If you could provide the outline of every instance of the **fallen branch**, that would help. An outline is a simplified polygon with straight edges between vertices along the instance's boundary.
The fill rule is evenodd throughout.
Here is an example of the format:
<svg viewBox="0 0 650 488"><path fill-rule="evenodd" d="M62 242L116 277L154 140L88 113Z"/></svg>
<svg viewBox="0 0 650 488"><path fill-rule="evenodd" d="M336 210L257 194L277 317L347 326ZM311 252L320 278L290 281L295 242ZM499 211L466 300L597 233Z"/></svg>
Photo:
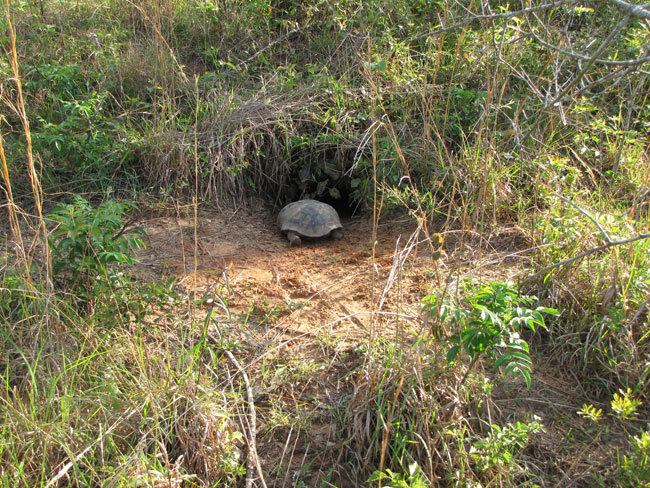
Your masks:
<svg viewBox="0 0 650 488"><path fill-rule="evenodd" d="M210 312L206 318L206 326L209 320L215 325L216 333L208 333L208 338L210 342L221 346L225 354L242 376L244 381L247 395L248 412L248 426L249 434L247 439L248 443L248 453L245 486L247 488L253 488L253 472L257 471L262 487L267 488L260 463L256 445L256 414L253 394L248 375L233 354L227 348L223 347L223 338L217 323ZM227 315L230 316L229 310Z"/></svg>
<svg viewBox="0 0 650 488"><path fill-rule="evenodd" d="M77 463L93 448L123 422L131 417L138 410L133 409L129 412L122 416L94 441L61 468L57 474L52 478L49 481L45 486L45 488L49 488L57 484L59 480L64 477L71 468Z"/></svg>
<svg viewBox="0 0 650 488"><path fill-rule="evenodd" d="M246 488L252 488L253 484L252 472L256 470L260 479L262 486L266 487L261 466L257 452L256 443L256 416L253 393L248 376L235 357L228 349L224 349L225 354L241 374L245 384L247 395L247 400L249 412L249 431L248 442L249 450L247 464L247 471L245 485Z"/></svg>
<svg viewBox="0 0 650 488"><path fill-rule="evenodd" d="M593 217L586 211L570 200L557 193L553 193L553 195L565 202L569 204L575 208L592 221L600 231L604 238L607 243L611 243L612 242L609 236L596 219Z"/></svg>
<svg viewBox="0 0 650 488"><path fill-rule="evenodd" d="M544 274L553 269L576 261L602 250L605 250L611 247L631 243L640 240L650 238L650 234L641 234L634 237L618 241L610 241L603 245L592 248L576 256L548 266L528 277L524 280L525 282L530 281Z"/></svg>

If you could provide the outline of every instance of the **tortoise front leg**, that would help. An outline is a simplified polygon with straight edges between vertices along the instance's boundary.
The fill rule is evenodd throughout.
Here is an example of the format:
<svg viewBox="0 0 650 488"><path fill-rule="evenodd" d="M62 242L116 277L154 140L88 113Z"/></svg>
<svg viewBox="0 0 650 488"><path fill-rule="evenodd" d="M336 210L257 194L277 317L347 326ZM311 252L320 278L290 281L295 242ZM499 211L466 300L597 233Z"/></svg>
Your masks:
<svg viewBox="0 0 650 488"><path fill-rule="evenodd" d="M293 231L289 231L288 233L287 231L287 239L289 240L291 247L296 247L301 245L302 243L301 239L299 235Z"/></svg>
<svg viewBox="0 0 650 488"><path fill-rule="evenodd" d="M331 232L331 237L336 240L339 240L343 238L343 231L340 229L336 229Z"/></svg>

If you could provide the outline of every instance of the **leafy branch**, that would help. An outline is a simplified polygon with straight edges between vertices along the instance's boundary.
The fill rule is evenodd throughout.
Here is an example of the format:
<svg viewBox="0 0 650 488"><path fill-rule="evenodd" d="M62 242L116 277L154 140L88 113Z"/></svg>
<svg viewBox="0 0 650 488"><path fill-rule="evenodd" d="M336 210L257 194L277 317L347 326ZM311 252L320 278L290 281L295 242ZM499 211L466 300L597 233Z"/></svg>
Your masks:
<svg viewBox="0 0 650 488"><path fill-rule="evenodd" d="M438 295L430 295L423 298L424 312L437 317L441 322L450 321L460 329L448 339L452 346L447 353L447 361L451 364L464 350L472 361L460 382L462 385L476 363L484 355L493 360L495 369L504 368L505 373L513 376L521 375L529 388L531 381L531 362L528 343L520 336L525 327L535 333L537 327L546 327L543 314L560 315L557 310L545 307L528 308L535 302L536 297L519 295L516 289L509 284L493 282L486 285L477 286L466 283L465 289L471 293L459 303L443 303Z"/></svg>

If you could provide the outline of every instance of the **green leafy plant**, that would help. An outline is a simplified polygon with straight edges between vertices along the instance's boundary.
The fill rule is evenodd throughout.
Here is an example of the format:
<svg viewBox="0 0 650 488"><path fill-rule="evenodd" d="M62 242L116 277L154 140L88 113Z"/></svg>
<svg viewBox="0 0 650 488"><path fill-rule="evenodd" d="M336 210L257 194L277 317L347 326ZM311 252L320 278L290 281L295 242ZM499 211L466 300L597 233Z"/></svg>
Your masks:
<svg viewBox="0 0 650 488"><path fill-rule="evenodd" d="M426 488L431 485L426 481L418 464L414 462L408 465L408 472L403 474L396 473L389 469L385 469L383 472L375 471L368 480L368 482L379 481L381 482L381 486L388 488Z"/></svg>
<svg viewBox="0 0 650 488"><path fill-rule="evenodd" d="M169 319L175 309L183 301L174 288L173 280L144 282L131 275L120 272L109 272L105 279L93 281L93 296L103 298L94 302L93 315L96 324L104 324L109 327L119 321L123 324L130 323L142 323L153 306L161 315Z"/></svg>
<svg viewBox="0 0 650 488"><path fill-rule="evenodd" d="M610 480L618 486L627 487L650 487L650 425L646 426L645 430L636 428L633 421L637 417L639 408L642 406L642 402L634 397L632 391L629 387L627 390L619 390L621 394L615 393L610 403L614 416L625 426L626 430L630 428L638 431L638 435L629 435L627 451L623 452L620 448L616 448L616 456L614 456L617 468L612 474L614 479ZM578 413L597 424L602 418L602 410L585 404ZM608 427L603 430L607 431Z"/></svg>
<svg viewBox="0 0 650 488"><path fill-rule="evenodd" d="M451 108L448 120L452 122L448 130L453 141L458 145L462 145L464 138L473 131L482 114L484 101L486 93L481 91L470 90L459 88L453 88L450 93Z"/></svg>
<svg viewBox="0 0 650 488"><path fill-rule="evenodd" d="M53 252L53 271L56 276L67 274L73 287L87 288L92 280L99 276L106 276L110 265L120 266L126 264L132 265L135 261L131 251L144 247L144 243L140 237L145 232L141 230L131 230L125 233L124 215L130 209L138 208L132 203L115 201L111 199L102 202L97 208L93 208L87 200L80 196L75 196L73 203L60 206L54 209L48 218L54 227L50 237L50 245Z"/></svg>
<svg viewBox="0 0 650 488"><path fill-rule="evenodd" d="M650 424L646 429L642 431L636 436L629 436L630 448L627 454L618 457L619 470L619 480L623 486L638 487L650 487Z"/></svg>
<svg viewBox="0 0 650 488"><path fill-rule="evenodd" d="M559 314L557 310L545 307L529 308L536 301L536 297L519 295L516 289L511 284L492 282L486 285L465 284L464 288L469 295L458 303L440 303L440 297L436 295L429 295L423 298L424 311L437 318L443 323L447 321L452 322L459 330L448 339L452 345L447 354L447 361L452 363L463 350L470 356L473 366L483 354L494 360L495 369L503 366L506 373L514 376L521 375L529 387L531 380L531 362L528 343L520 336L524 327L534 332L537 326L546 328L543 313L555 315Z"/></svg>
<svg viewBox="0 0 650 488"><path fill-rule="evenodd" d="M33 135L34 147L40 154L59 159L61 163L56 170L62 181L70 181L71 174L79 175L80 171L85 178L75 180L99 189L101 184L107 185L115 178L116 171L124 162L128 151L129 139L124 128L115 126L108 114L105 114L108 95L92 92L84 96L70 99L63 98L52 103L51 114L36 117L35 131Z"/></svg>
<svg viewBox="0 0 650 488"><path fill-rule="evenodd" d="M632 391L629 387L626 391L620 390L621 395L615 392L611 405L613 410L618 418L622 420L633 420L637 415L637 409L641 406L642 402L632 396Z"/></svg>
<svg viewBox="0 0 650 488"><path fill-rule="evenodd" d="M598 422L602 417L602 413L603 415L602 409L596 409L593 405L589 404L583 404L582 409L578 413L578 414L587 418L594 422Z"/></svg>
<svg viewBox="0 0 650 488"><path fill-rule="evenodd" d="M480 472L492 472L499 477L509 479L520 470L517 461L519 454L527 444L531 436L545 429L537 419L527 423L518 422L501 427L497 425L490 425L490 431L486 437L474 442L470 450L470 454Z"/></svg>
<svg viewBox="0 0 650 488"><path fill-rule="evenodd" d="M650 487L650 424L644 430L640 430L637 436L629 435L629 447L626 453L622 455L618 451L617 456L618 471L617 476L620 486L633 487ZM611 402L611 406L615 416L621 421L631 426L631 422L638 416L638 409L642 406L642 402L633 396L632 391L629 387L626 391L620 390L620 395L616 392Z"/></svg>
<svg viewBox="0 0 650 488"><path fill-rule="evenodd" d="M57 162L50 165L43 179L46 185L65 185L68 190L102 189L114 184L117 177L134 175L125 170L138 140L136 128L124 124L122 117L125 112L115 113L114 100L105 88L97 89L97 81L102 79L104 75L96 70L80 63L57 60L49 60L26 66L25 93L34 100L34 110L30 117L32 138L34 150L41 158ZM121 104L121 109L130 114L133 110L146 110L141 101L128 99ZM114 66L115 53L104 62ZM108 35L107 42L115 42Z"/></svg>

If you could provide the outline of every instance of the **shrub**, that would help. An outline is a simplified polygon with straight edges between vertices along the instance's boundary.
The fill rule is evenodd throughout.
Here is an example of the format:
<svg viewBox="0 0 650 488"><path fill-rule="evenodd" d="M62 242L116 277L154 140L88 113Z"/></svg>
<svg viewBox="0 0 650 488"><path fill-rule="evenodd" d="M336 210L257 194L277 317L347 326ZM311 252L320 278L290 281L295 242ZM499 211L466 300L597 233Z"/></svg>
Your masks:
<svg viewBox="0 0 650 488"><path fill-rule="evenodd" d="M458 330L448 339L452 345L447 354L447 361L452 363L463 350L469 355L473 366L482 355L494 360L494 368L504 366L505 372L514 375L522 375L528 387L531 381L531 363L528 344L521 336L523 326L535 332L536 326L546 327L542 313L559 315L555 309L543 307L529 308L535 301L536 297L519 295L516 289L510 284L493 282L486 285L465 284L465 290L469 292L468 296L457 303L442 303L438 295L430 295L423 298L425 312L438 317L443 324L449 320Z"/></svg>
<svg viewBox="0 0 650 488"><path fill-rule="evenodd" d="M138 236L144 234L142 230L125 230L127 226L122 219L128 210L137 208L135 204L127 202L118 202L110 199L103 202L96 208L92 208L88 201L81 196L75 195L73 203L56 207L48 217L54 228L50 238L50 246L53 252L53 275L64 276L71 289L87 290L95 278L108 277L111 264L120 267L125 264L131 265L135 262L131 251L144 247L143 241Z"/></svg>

